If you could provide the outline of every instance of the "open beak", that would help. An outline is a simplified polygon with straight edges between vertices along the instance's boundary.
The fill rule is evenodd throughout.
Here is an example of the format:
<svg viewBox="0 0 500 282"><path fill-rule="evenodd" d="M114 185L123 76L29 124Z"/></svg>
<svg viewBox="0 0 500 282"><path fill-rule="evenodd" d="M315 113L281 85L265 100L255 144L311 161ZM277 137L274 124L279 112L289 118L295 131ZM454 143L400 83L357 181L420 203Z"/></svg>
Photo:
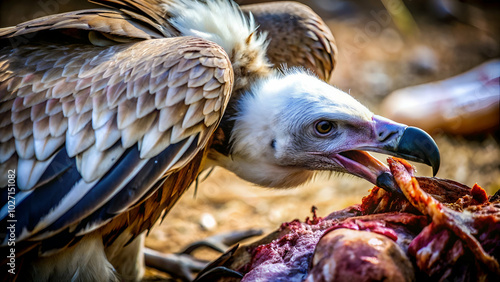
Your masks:
<svg viewBox="0 0 500 282"><path fill-rule="evenodd" d="M426 164L432 167L434 177L437 173L440 165L440 156L438 148L435 142L429 134L419 128L411 127L391 121L391 120L375 115L372 119L372 134L369 140L352 140L352 149L336 154L334 157L344 168L347 172L365 179L370 182L390 192L398 192L400 191L391 174L388 167L364 151L369 151L382 153L402 158L408 160Z"/></svg>

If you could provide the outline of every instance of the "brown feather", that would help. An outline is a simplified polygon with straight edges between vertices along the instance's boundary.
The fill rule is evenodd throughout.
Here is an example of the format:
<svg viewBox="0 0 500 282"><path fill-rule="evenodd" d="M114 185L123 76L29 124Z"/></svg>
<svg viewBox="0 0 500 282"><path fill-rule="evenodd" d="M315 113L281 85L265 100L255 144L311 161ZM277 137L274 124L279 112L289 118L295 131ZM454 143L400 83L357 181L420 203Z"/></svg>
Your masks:
<svg viewBox="0 0 500 282"><path fill-rule="evenodd" d="M90 90L91 89L88 88L81 90L75 95L76 97L74 101L75 105L75 110L76 114L81 114L89 111L92 109L93 101L92 97L90 97Z"/></svg>
<svg viewBox="0 0 500 282"><path fill-rule="evenodd" d="M95 141L95 135L90 122L84 128L74 135L70 134L69 126L66 132L66 149L69 157L73 157L82 152L83 152L93 145ZM69 125L69 121L68 124Z"/></svg>
<svg viewBox="0 0 500 282"><path fill-rule="evenodd" d="M16 123L13 124L13 134L16 139L23 140L27 138L32 135L33 131L33 122L29 119L24 119L26 120Z"/></svg>
<svg viewBox="0 0 500 282"><path fill-rule="evenodd" d="M169 75L167 79L168 83L167 82L168 87L173 88L178 87L187 83L189 79L189 71L182 72L178 71L178 67L174 67L169 73Z"/></svg>
<svg viewBox="0 0 500 282"><path fill-rule="evenodd" d="M211 69L205 69L205 71L199 76L193 79L190 75L190 77L188 83L188 87L197 87L204 86L209 80L213 78L213 69L209 68Z"/></svg>
<svg viewBox="0 0 500 282"><path fill-rule="evenodd" d="M186 105L192 104L199 101L204 98L204 93L203 89L205 88L188 88L187 93L186 91L186 96L184 101Z"/></svg>
<svg viewBox="0 0 500 282"><path fill-rule="evenodd" d="M92 113L91 114L92 125L93 129L97 129L100 128L106 124L110 119L115 118L116 110L117 109L110 109L106 107L103 110L99 111L94 108L92 111L88 111ZM70 118L70 123L71 121L71 116ZM71 125L70 128L71 130Z"/></svg>
<svg viewBox="0 0 500 282"><path fill-rule="evenodd" d="M199 123L189 128L185 128L180 125L176 125L172 127L170 141L172 144L177 143L189 137L205 130L207 129L203 123Z"/></svg>
<svg viewBox="0 0 500 282"><path fill-rule="evenodd" d="M220 118L221 114L218 110L213 112L205 116L204 122L205 126L209 127L215 124Z"/></svg>
<svg viewBox="0 0 500 282"><path fill-rule="evenodd" d="M12 109L15 100L17 100L18 99L13 99L0 103L0 114L4 113Z"/></svg>
<svg viewBox="0 0 500 282"><path fill-rule="evenodd" d="M198 65L194 67L190 70L189 78L190 80L194 80L196 79L204 73L205 69L205 68L202 67L204 66ZM187 58L186 54L184 54L184 58Z"/></svg>
<svg viewBox="0 0 500 282"><path fill-rule="evenodd" d="M56 85L52 88L51 96L49 97L56 98L62 98L72 94L76 86L77 81L71 81L59 80Z"/></svg>
<svg viewBox="0 0 500 282"><path fill-rule="evenodd" d="M64 115L60 112L56 114L51 116L50 115L49 125L49 129L51 136L56 137L58 137L62 135L66 132L68 125L67 118L63 116Z"/></svg>
<svg viewBox="0 0 500 282"><path fill-rule="evenodd" d="M190 67L197 67L203 75L199 78L210 82L210 75L214 75L213 67L200 66L199 59L191 60L182 53L174 51L183 42L192 41L196 44L186 44L193 54L208 49L210 56L219 56L215 62L222 66L221 59L227 58L221 48L201 39L189 38L180 38L167 41L132 43L127 46L118 45L107 48L97 47L88 48L81 45L65 46L62 52L54 46L42 46L34 52L35 57L24 55L35 50L30 46L16 48L9 60L16 62L8 66L13 75L0 84L6 92L11 84L11 93L19 98L7 100L16 112L5 111L7 118L1 122L3 127L11 128L20 155L26 158L37 157L48 159L62 143L63 137L69 157L83 154L92 146L104 152L120 139L128 146L132 146L134 142L141 142L148 128L159 127L160 123L154 116L171 103L169 115L177 117L161 123L164 132L177 125L179 126L189 108L184 106L189 82ZM207 129L204 124L205 117L201 108L199 113L189 111L190 121L184 125L199 128L179 134L185 137ZM228 89L222 84L212 82L209 87L222 98L222 93L227 93ZM133 52L142 52L143 48L149 49L147 57L136 57ZM126 72L128 83L121 83L117 73ZM192 93L203 93L204 84L199 82ZM157 148L151 148L150 152L158 153L168 145L164 143ZM229 69L217 70L220 77L228 77ZM31 135L34 128L37 141L35 146ZM149 73L152 67L157 77L153 79ZM197 105L205 105L199 101L205 98L197 96ZM89 173L84 178L93 179L95 173ZM33 87L49 94L33 92ZM132 93L123 94L126 86ZM17 73L22 74L20 82L17 78ZM182 73L177 71L181 67L186 70ZM163 110L162 116L166 116L167 110ZM160 136L150 134L148 138ZM147 91L153 90L154 96ZM32 126L31 118L36 123ZM22 142L20 138L29 139ZM166 65L171 67L162 70ZM165 140L172 139L169 135ZM53 67L57 63L60 67ZM108 60L113 57L112 63ZM8 126L13 121L14 125ZM58 25L62 26L70 22Z"/></svg>
<svg viewBox="0 0 500 282"><path fill-rule="evenodd" d="M9 177L8 171L9 169L16 168L17 166L18 161L18 157L17 154L13 154L8 160L4 162L0 162L0 183L8 183L8 175Z"/></svg>
<svg viewBox="0 0 500 282"><path fill-rule="evenodd" d="M206 91L208 90L203 91L203 97L209 99L213 99L218 97L220 96L216 94L217 90L218 89L212 89L214 90L210 90Z"/></svg>
<svg viewBox="0 0 500 282"><path fill-rule="evenodd" d="M182 123L182 127L186 129L190 127L194 126L198 124L203 120L204 120L205 114L203 113L203 109L204 103L200 102L193 104L189 105L189 107L185 115Z"/></svg>
<svg viewBox="0 0 500 282"><path fill-rule="evenodd" d="M32 126L33 126L33 135L35 139L45 139L50 134L49 125L49 118L47 115L45 118L35 121Z"/></svg>
<svg viewBox="0 0 500 282"><path fill-rule="evenodd" d="M203 111L202 109L203 115L205 115L206 116L215 111L215 106L217 102L218 99L216 98L212 99L206 100L204 105L203 107Z"/></svg>
<svg viewBox="0 0 500 282"><path fill-rule="evenodd" d="M107 121L105 125L95 130L95 134L96 140L95 144L96 148L100 151L104 151L111 147L114 144L121 138L121 133L119 129L118 131L115 115L109 120Z"/></svg>
<svg viewBox="0 0 500 282"><path fill-rule="evenodd" d="M0 127L4 127L12 123L11 116L11 111L9 111L4 114L0 115Z"/></svg>
<svg viewBox="0 0 500 282"><path fill-rule="evenodd" d="M3 163L10 159L10 158L16 151L15 141L12 138L6 142L4 142L0 143L0 163Z"/></svg>
<svg viewBox="0 0 500 282"><path fill-rule="evenodd" d="M264 31L268 33L269 43L267 54L270 60L277 68L284 63L289 67L296 66L302 66L314 71L322 80L329 81L336 62L337 50L335 41L329 29L319 16L313 12L310 8L302 4L295 2L282 1L241 6L243 11L252 13L258 26L260 31Z"/></svg>
<svg viewBox="0 0 500 282"><path fill-rule="evenodd" d="M181 122L186 114L187 111L189 107L180 101L179 103L170 107L167 107L160 110L159 121L159 131L166 131L172 127L172 126Z"/></svg>
<svg viewBox="0 0 500 282"><path fill-rule="evenodd" d="M74 135L81 131L87 124L90 124L90 122L93 118L92 111L88 111L88 112L77 115L76 114L69 117L68 118L68 130L71 135Z"/></svg>
<svg viewBox="0 0 500 282"><path fill-rule="evenodd" d="M48 115L54 115L58 113L62 112L62 105L63 104L59 103L58 99L48 99L46 103L45 113Z"/></svg>
<svg viewBox="0 0 500 282"><path fill-rule="evenodd" d="M20 158L27 159L31 159L35 156L34 149L34 140L32 135L29 135L29 137L25 139L15 139L15 146L16 148L17 154Z"/></svg>
<svg viewBox="0 0 500 282"><path fill-rule="evenodd" d="M152 112L152 111L156 109L155 104L155 96L150 94L147 92L138 97L136 111L136 117L141 118Z"/></svg>
<svg viewBox="0 0 500 282"><path fill-rule="evenodd" d="M30 117L33 122L36 122L48 116L47 115L45 112L46 107L46 103L44 100L43 102L38 104L31 107L31 115Z"/></svg>
<svg viewBox="0 0 500 282"><path fill-rule="evenodd" d="M61 102L62 106L63 113L65 117L67 117L72 116L76 114L75 102L73 101L70 101L66 102Z"/></svg>
<svg viewBox="0 0 500 282"><path fill-rule="evenodd" d="M184 100L187 92L188 87L186 86L182 86L180 87L168 88L167 94L166 97L164 104L167 108L174 105Z"/></svg>
<svg viewBox="0 0 500 282"><path fill-rule="evenodd" d="M126 126L125 128L121 129L121 134L122 146L126 148L130 147L142 139L142 138L151 127L157 116L157 112L155 111L144 117L139 119L134 120L134 122Z"/></svg>
<svg viewBox="0 0 500 282"><path fill-rule="evenodd" d="M141 144L140 150L140 154L141 158L150 158L158 154L166 148L171 144L170 139L171 134L171 130L165 131L163 132L159 130L157 125L153 125L146 133L143 138Z"/></svg>
<svg viewBox="0 0 500 282"><path fill-rule="evenodd" d="M211 91L216 89L220 87L221 83L220 84L216 78L212 78L203 86L203 90L206 91Z"/></svg>
<svg viewBox="0 0 500 282"><path fill-rule="evenodd" d="M128 99L118 105L117 116L117 125L120 130L124 129L137 120L136 112L135 110L137 103L137 98L131 98L133 99Z"/></svg>
<svg viewBox="0 0 500 282"><path fill-rule="evenodd" d="M180 72L185 72L192 69L192 68L200 63L200 61L198 60L189 59L184 57L185 58L181 58L177 65L177 71Z"/></svg>
<svg viewBox="0 0 500 282"><path fill-rule="evenodd" d="M117 83L113 85L108 85L108 87L106 87L106 95L108 102L109 107L113 108L117 106L119 104L126 100L126 88L127 84L125 83Z"/></svg>
<svg viewBox="0 0 500 282"><path fill-rule="evenodd" d="M56 151L63 145L65 141L65 137L62 135L58 137L55 137L49 136L43 139L34 139L34 144L36 159L40 161L45 161L52 156L53 156Z"/></svg>
<svg viewBox="0 0 500 282"><path fill-rule="evenodd" d="M1 143L5 142L13 137L13 126L14 125L10 124L9 125L1 127L0 128L0 143Z"/></svg>
<svg viewBox="0 0 500 282"><path fill-rule="evenodd" d="M77 156L77 161L76 162L83 179L87 182L91 182L96 180L103 176L113 165L118 160L125 150L121 145L113 146L110 150L100 151L95 145L86 150Z"/></svg>

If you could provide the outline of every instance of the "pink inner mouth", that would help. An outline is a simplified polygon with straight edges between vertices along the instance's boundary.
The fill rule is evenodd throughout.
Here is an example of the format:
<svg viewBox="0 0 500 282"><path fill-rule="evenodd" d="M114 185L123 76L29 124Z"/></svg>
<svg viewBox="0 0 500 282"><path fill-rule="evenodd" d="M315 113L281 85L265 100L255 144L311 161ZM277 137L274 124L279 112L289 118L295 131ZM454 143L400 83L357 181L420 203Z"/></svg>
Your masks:
<svg viewBox="0 0 500 282"><path fill-rule="evenodd" d="M389 172L389 168L384 164L369 154L368 152L355 150L352 150L339 153L332 156L337 162L345 168L347 172L362 178L376 185L377 177L385 172Z"/></svg>

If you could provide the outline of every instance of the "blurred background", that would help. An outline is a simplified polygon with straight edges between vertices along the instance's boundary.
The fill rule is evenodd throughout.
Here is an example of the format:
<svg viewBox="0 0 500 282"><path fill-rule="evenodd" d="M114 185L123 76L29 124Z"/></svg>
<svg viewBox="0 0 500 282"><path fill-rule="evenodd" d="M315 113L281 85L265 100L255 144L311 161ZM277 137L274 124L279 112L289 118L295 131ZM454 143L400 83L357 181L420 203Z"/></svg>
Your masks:
<svg viewBox="0 0 500 282"><path fill-rule="evenodd" d="M500 57L500 5L498 1L410 1L388 0L376 1L362 0L356 1L312 0L303 1L319 14L329 26L336 40L339 52L335 71L330 83L349 93L378 114L423 127L434 137L440 149L442 162L438 177L452 179L471 186L476 182L492 194L500 189L500 137L499 124L500 64L494 59ZM148 246L164 252L177 252L186 244L220 232L253 228L262 228L266 234L277 228L281 223L298 218L303 220L310 215L311 206L318 206L318 215L322 216L359 202L372 186L368 182L348 176L318 175L312 183L296 189L278 191L256 187L217 167L206 180L199 182L197 191L192 187L170 213L162 224L153 229L146 242ZM1 0L0 5L0 26L7 26L45 15L79 9L95 7L84 0ZM431 177L431 169L417 164L418 175ZM198 253L203 257L214 257L213 253ZM244 0L240 4L264 2ZM162 277L159 273L151 271L152 277ZM387 156L377 155L383 161ZM416 88L406 88L424 84Z"/></svg>

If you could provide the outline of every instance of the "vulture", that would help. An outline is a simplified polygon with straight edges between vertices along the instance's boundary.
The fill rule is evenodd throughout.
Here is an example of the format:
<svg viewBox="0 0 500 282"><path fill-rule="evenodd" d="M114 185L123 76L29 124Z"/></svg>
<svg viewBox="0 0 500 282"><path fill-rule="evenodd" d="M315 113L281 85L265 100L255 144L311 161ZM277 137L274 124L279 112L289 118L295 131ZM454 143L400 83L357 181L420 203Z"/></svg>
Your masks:
<svg viewBox="0 0 500 282"><path fill-rule="evenodd" d="M75 11L36 19L0 30L0 147L1 225L2 275L21 281L97 281L140 280L144 272L142 249L146 232L167 213L203 170L220 166L259 186L278 188L294 187L310 180L318 170L353 174L390 191L399 191L387 167L365 151L381 152L432 166L435 175L439 167L439 151L431 137L422 130L397 123L374 114L350 95L326 83L331 76L337 51L333 37L324 22L306 6L291 1L240 7L231 1L215 0L93 0L104 8Z"/></svg>

